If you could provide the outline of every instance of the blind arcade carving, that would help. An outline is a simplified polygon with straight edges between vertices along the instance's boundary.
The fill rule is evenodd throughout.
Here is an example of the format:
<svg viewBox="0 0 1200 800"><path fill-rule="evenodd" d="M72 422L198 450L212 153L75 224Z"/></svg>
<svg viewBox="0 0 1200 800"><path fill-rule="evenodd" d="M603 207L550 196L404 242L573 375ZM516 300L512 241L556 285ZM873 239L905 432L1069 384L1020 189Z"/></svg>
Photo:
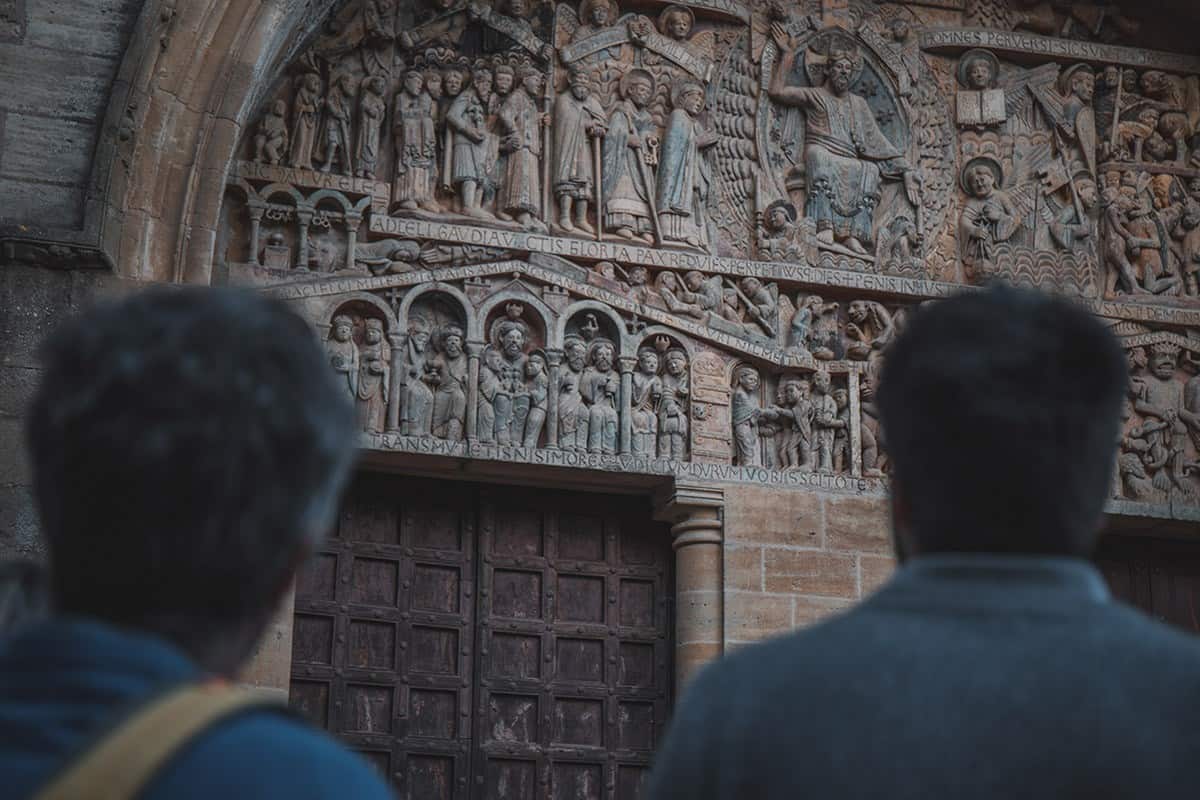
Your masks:
<svg viewBox="0 0 1200 800"><path fill-rule="evenodd" d="M887 475L886 447L871 402L883 351L915 303L994 278L1077 296L1114 324L1128 346L1136 378L1113 496L1121 501L1200 508L1200 387L1195 376L1200 340L1200 62L1148 49L1139 22L1086 3L759 3L584 0L579 3L345 1L269 92L230 174L223 212L223 257L233 279L265 286L296 303L320 330L372 448L661 474L708 471L716 478L870 489Z"/></svg>

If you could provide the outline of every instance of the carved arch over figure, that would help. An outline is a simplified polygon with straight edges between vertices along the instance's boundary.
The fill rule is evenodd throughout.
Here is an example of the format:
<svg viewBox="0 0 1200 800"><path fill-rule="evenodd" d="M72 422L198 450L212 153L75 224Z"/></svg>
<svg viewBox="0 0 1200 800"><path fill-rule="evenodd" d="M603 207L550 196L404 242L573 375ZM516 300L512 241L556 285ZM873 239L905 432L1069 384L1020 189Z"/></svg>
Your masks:
<svg viewBox="0 0 1200 800"><path fill-rule="evenodd" d="M584 300L573 303L567 307L559 317L555 329L555 340L560 346L567 334L567 329L573 321L586 312L600 314L611 326L616 335L614 342L618 347L618 356L628 356L633 354L636 348L637 337L629 335L626 331L626 323L614 309L602 303L592 300Z"/></svg>
<svg viewBox="0 0 1200 800"><path fill-rule="evenodd" d="M414 288L406 294L401 302L396 316L407 324L412 308L417 301L430 295L439 294L453 298L459 309L466 326L465 334L468 340L475 341L481 339L483 335L480 317L472 312L472 303L465 293L455 286L440 282L431 282Z"/></svg>

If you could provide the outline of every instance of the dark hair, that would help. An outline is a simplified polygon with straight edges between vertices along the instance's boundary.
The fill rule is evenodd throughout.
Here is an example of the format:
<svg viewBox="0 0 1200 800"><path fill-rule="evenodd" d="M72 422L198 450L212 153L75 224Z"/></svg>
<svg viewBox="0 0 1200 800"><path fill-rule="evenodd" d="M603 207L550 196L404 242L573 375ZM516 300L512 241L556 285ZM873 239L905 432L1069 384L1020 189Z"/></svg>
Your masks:
<svg viewBox="0 0 1200 800"><path fill-rule="evenodd" d="M952 297L921 308L886 354L877 399L897 487L906 501L914 544L921 552L968 551L1088 555L1094 546L1104 503L1113 480L1120 408L1129 381L1125 360L1116 338L1091 314L1069 301L1028 290L999 287Z"/></svg>
<svg viewBox="0 0 1200 800"><path fill-rule="evenodd" d="M50 557L52 597L58 612L84 615L165 635L190 650L271 609L304 553L318 542L334 518L337 501L353 460L354 424L349 399L336 388L325 354L311 328L280 302L245 290L159 287L98 308L65 323L44 346L45 373L34 399L28 432L37 502Z"/></svg>

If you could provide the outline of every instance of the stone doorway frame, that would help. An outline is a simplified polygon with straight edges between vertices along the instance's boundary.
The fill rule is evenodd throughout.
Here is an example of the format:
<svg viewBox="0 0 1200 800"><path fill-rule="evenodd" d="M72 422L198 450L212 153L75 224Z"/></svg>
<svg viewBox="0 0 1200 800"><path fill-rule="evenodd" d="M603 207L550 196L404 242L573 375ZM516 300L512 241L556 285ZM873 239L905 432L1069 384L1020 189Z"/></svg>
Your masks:
<svg viewBox="0 0 1200 800"><path fill-rule="evenodd" d="M651 502L652 519L669 524L675 558L674 669L674 696L677 702L689 681L703 665L722 655L724 638L724 539L725 493L721 486L640 475L624 475L562 467L541 467L473 461L468 459L364 451L358 469L366 472L490 484L509 484L553 490L646 496ZM240 679L246 685L287 698L291 677L294 589L288 594Z"/></svg>

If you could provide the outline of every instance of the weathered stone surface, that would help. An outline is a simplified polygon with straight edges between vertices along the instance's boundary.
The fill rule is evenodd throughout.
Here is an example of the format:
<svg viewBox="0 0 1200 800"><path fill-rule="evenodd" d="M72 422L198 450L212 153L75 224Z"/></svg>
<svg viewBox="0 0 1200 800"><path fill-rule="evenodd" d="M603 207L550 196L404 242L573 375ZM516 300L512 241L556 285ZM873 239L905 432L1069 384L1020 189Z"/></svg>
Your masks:
<svg viewBox="0 0 1200 800"><path fill-rule="evenodd" d="M821 494L809 492L787 491L763 487L747 487L727 496L726 535L730 541L817 548L824 545L824 513Z"/></svg>
<svg viewBox="0 0 1200 800"><path fill-rule="evenodd" d="M883 498L830 497L826 504L827 525L826 532L826 545L829 550L864 552L886 554L891 552L892 544L889 512L887 501Z"/></svg>
<svg viewBox="0 0 1200 800"><path fill-rule="evenodd" d="M816 551L798 551L767 548L764 554L764 589L771 593L786 593L855 599L859 596L857 559L853 555L828 553Z"/></svg>

